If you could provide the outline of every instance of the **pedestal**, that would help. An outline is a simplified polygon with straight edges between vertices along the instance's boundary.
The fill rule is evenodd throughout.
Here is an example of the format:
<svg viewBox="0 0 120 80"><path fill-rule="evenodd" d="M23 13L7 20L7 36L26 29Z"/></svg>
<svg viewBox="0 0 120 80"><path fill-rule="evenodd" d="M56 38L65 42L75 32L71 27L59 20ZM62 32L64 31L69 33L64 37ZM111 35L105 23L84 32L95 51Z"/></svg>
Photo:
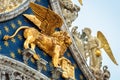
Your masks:
<svg viewBox="0 0 120 80"><path fill-rule="evenodd" d="M62 69L57 67L58 68L54 68L54 70L52 72L52 80L57 80L59 78L63 71Z"/></svg>
<svg viewBox="0 0 120 80"><path fill-rule="evenodd" d="M25 49L22 51L23 59L24 63L27 64L29 63L27 63L28 59L30 59L35 52L33 50L29 49Z"/></svg>
<svg viewBox="0 0 120 80"><path fill-rule="evenodd" d="M41 58L39 59L41 60L37 60L37 70L41 72L41 70L42 70L44 66L46 66L47 63L49 63L45 60Z"/></svg>

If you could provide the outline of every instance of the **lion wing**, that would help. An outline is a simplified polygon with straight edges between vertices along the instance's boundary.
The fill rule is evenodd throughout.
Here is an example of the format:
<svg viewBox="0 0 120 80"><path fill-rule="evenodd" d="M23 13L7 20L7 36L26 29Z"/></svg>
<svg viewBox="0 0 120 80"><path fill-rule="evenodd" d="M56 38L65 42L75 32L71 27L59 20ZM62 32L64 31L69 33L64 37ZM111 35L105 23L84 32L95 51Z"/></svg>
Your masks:
<svg viewBox="0 0 120 80"><path fill-rule="evenodd" d="M55 28L58 28L62 26L63 22L62 18L54 12L53 11L49 9L39 5L31 2L30 5L31 8L34 14L41 22L41 26L38 27L42 32L49 35L53 33L55 30Z"/></svg>

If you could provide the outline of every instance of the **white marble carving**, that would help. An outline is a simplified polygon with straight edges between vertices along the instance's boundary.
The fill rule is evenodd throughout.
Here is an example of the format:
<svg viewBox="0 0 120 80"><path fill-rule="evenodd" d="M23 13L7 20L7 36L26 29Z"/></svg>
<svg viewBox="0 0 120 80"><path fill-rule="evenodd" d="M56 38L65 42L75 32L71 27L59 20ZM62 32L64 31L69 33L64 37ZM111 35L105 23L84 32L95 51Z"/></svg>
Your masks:
<svg viewBox="0 0 120 80"><path fill-rule="evenodd" d="M14 8L9 9L9 7L15 6L13 5L13 2L10 2L11 0L2 0L0 1L0 22L2 22L11 19L22 13L23 12L28 9L29 6L29 2L34 2L35 0L18 0L17 2L16 0L13 0L14 1L14 4L16 3L17 5L19 1L22 1L21 4L20 4ZM3 3L5 6L3 6ZM12 4L10 5L10 3ZM8 6L8 5L10 5L10 6ZM7 5L7 4L9 4ZM5 3L5 4L4 3ZM8 8L8 9L7 9Z"/></svg>
<svg viewBox="0 0 120 80"><path fill-rule="evenodd" d="M0 55L0 80L51 80L49 78L38 71L37 71L30 67L26 65L25 64L10 58L2 55Z"/></svg>
<svg viewBox="0 0 120 80"><path fill-rule="evenodd" d="M61 8L62 13L68 27L71 27L72 22L78 17L78 12L80 11L80 7L75 4L70 0L59 0Z"/></svg>

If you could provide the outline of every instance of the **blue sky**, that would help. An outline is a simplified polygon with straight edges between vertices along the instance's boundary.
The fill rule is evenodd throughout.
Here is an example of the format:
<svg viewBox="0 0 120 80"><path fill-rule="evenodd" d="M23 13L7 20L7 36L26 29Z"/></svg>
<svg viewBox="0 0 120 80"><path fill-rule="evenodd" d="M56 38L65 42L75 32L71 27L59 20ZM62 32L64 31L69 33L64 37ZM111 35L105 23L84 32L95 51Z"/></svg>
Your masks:
<svg viewBox="0 0 120 80"><path fill-rule="evenodd" d="M73 26L79 26L79 30L77 31L80 31L81 33L81 31L84 27L88 27L92 29L92 35L95 36L96 36L96 34L98 30L103 32L107 39L109 43L113 53L119 65L118 66L114 65L110 59L109 58L104 51L103 49L102 51L103 61L103 65L108 65L109 67L110 73L111 71L111 76L110 80L119 80L120 66L119 67L120 63L120 37L119 39L120 35L120 27L119 29L120 25L120 0L83 0L83 6L81 6L81 11L79 12L79 16L73 24ZM73 0L73 2L77 4L78 6L79 4L77 0Z"/></svg>

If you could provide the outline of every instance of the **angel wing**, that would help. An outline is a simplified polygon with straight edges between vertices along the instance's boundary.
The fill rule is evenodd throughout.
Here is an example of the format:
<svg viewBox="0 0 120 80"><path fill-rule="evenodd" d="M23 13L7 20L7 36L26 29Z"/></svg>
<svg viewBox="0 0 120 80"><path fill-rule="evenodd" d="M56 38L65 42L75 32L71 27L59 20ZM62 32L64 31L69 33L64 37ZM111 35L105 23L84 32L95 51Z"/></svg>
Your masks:
<svg viewBox="0 0 120 80"><path fill-rule="evenodd" d="M101 45L102 47L110 58L113 62L114 64L118 65L116 59L115 61L115 57L114 57L111 49L108 42L102 32L98 31L97 34L97 38L101 41Z"/></svg>
<svg viewBox="0 0 120 80"><path fill-rule="evenodd" d="M31 2L30 5L31 8L33 12L37 19L39 19L41 21L41 25L39 26L37 26L42 32L48 35L52 34L55 30L55 28L58 28L62 26L63 22L62 18L54 12L53 11L49 9L39 5Z"/></svg>
<svg viewBox="0 0 120 80"><path fill-rule="evenodd" d="M82 0L78 0L81 5L83 5L83 4Z"/></svg>

